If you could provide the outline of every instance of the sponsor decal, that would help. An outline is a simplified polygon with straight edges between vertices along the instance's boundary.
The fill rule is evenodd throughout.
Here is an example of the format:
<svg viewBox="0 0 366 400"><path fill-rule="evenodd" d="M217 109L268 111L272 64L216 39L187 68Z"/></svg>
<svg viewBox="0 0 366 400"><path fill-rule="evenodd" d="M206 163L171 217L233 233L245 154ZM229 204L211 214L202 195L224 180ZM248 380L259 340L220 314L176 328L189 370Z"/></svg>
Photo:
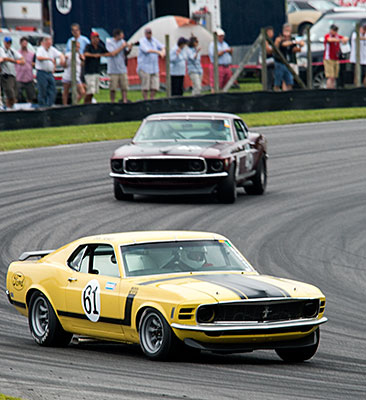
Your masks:
<svg viewBox="0 0 366 400"><path fill-rule="evenodd" d="M107 282L105 288L107 290L115 290L115 289L117 285L115 282Z"/></svg>
<svg viewBox="0 0 366 400"><path fill-rule="evenodd" d="M66 15L67 14L71 11L72 7L72 0L56 0L56 7L58 11L62 14Z"/></svg>
<svg viewBox="0 0 366 400"><path fill-rule="evenodd" d="M24 286L24 284L25 278L23 274L19 272L15 273L14 273L12 281L12 286L13 284L14 289L18 290L22 290Z"/></svg>

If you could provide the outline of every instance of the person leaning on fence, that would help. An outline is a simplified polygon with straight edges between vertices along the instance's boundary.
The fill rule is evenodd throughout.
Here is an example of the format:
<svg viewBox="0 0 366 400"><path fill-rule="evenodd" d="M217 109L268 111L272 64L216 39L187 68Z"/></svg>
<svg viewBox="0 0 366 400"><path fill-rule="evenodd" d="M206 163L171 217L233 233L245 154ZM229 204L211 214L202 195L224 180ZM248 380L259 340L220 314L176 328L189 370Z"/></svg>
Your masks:
<svg viewBox="0 0 366 400"><path fill-rule="evenodd" d="M70 28L72 36L69 38L66 44L66 52L70 52L71 50L71 42L75 40L80 44L80 54L83 55L85 50L85 48L90 42L89 38L81 34L81 32L80 25L77 23L73 23Z"/></svg>
<svg viewBox="0 0 366 400"><path fill-rule="evenodd" d="M348 38L338 34L338 26L334 24L331 24L329 33L324 36L324 46L325 46L323 58L325 75L327 79L326 85L327 89L334 89L336 85L336 80L339 75L339 62L341 54L340 43L346 44L348 42Z"/></svg>
<svg viewBox="0 0 366 400"><path fill-rule="evenodd" d="M219 88L223 89L232 76L231 66L232 62L232 56L233 50L224 39L225 37L225 32L220 28L216 29L217 39L218 61L219 83ZM213 68L214 60L214 44L212 41L209 46L209 57L211 62L210 69L210 79L211 91L214 92L214 66Z"/></svg>
<svg viewBox="0 0 366 400"><path fill-rule="evenodd" d="M291 39L291 25L287 23L283 25L282 33L276 38L275 43L276 48L280 51L287 62L295 69L296 65L296 53L301 51L301 46L303 46L304 42L300 40L299 41ZM275 61L274 90L279 91L281 87L283 91L292 90L294 80L292 74L282 59L275 54Z"/></svg>
<svg viewBox="0 0 366 400"><path fill-rule="evenodd" d="M113 38L107 38L106 47L109 52L114 52L115 55L108 58L107 65L107 72L110 77L110 99L112 103L115 101L116 92L118 88L121 90L122 99L123 103L127 103L128 79L126 61L126 55L131 51L132 45L129 45L124 39L124 32L120 29L113 29Z"/></svg>
<svg viewBox="0 0 366 400"><path fill-rule="evenodd" d="M189 76L192 82L192 94L193 96L201 94L202 86L202 81L203 69L201 65L201 50L199 46L199 42L197 37L191 36L188 43L187 52L187 67Z"/></svg>
<svg viewBox="0 0 366 400"><path fill-rule="evenodd" d="M363 24L360 28L359 32L360 42L360 57L361 77L361 82L363 82L363 85L366 86L366 24ZM356 45L357 33L353 31L351 38L351 47L350 62L353 67L354 79L354 83L357 84L356 80L357 80L356 73L355 75L356 67L355 69L356 63Z"/></svg>
<svg viewBox="0 0 366 400"><path fill-rule="evenodd" d="M15 65L22 65L25 63L24 59L19 52L11 48L12 42L12 38L7 36L4 39L4 49L1 49L0 57L2 58L1 71L1 83L6 96L6 104L7 108L12 108L17 99L16 72Z"/></svg>
<svg viewBox="0 0 366 400"><path fill-rule="evenodd" d="M170 62L171 84L171 92L172 96L182 96L184 87L184 79L186 72L186 66L187 56L186 47L188 40L181 36L178 40L176 45L171 49L170 54Z"/></svg>
<svg viewBox="0 0 366 400"><path fill-rule="evenodd" d="M68 105L69 94L71 86L72 80L72 55L71 51L65 54L65 66L62 78L63 88L63 93L62 97L63 105ZM84 60L84 56L80 54L80 43L76 41L75 45L75 49L76 75L77 102L78 102L85 96L85 91L84 86L81 81L81 72L82 64Z"/></svg>
<svg viewBox="0 0 366 400"><path fill-rule="evenodd" d="M156 93L159 89L160 84L159 73L159 56L164 57L165 55L165 47L156 39L152 37L152 31L149 27L144 30L145 37L139 41L139 49L137 61L138 64L137 71L141 81L141 89L144 100L147 100L149 90L150 92L150 99L154 98Z"/></svg>
<svg viewBox="0 0 366 400"><path fill-rule="evenodd" d="M108 57L113 55L116 53L112 52L113 53L108 52L103 42L101 41L97 32L92 32L90 36L91 38L91 43L86 46L84 54L85 60L85 79L87 87L84 104L91 104L94 94L99 93L100 64L100 58L104 56L104 57Z"/></svg>
<svg viewBox="0 0 366 400"><path fill-rule="evenodd" d="M61 65L64 65L65 61L64 55L53 46L52 45L52 37L44 37L41 42L41 44L37 50L35 67L37 72L36 76L37 80L38 100L38 104L41 108L46 106L50 107L54 104L56 96L56 89L55 80L53 74L56 68L57 59L59 59Z"/></svg>
<svg viewBox="0 0 366 400"><path fill-rule="evenodd" d="M19 52L23 58L25 62L24 64L15 64L17 87L17 97L20 102L23 98L29 103L34 103L36 99L36 93L35 86L34 82L33 69L35 65L35 54L28 49L28 40L25 36L20 39L20 48Z"/></svg>
<svg viewBox="0 0 366 400"><path fill-rule="evenodd" d="M268 40L265 41L266 51L266 55L267 77L267 90L271 90L273 89L274 79L274 62L273 49ZM265 32L268 38L272 40L273 40L274 36L274 30L272 26L269 26L265 28Z"/></svg>

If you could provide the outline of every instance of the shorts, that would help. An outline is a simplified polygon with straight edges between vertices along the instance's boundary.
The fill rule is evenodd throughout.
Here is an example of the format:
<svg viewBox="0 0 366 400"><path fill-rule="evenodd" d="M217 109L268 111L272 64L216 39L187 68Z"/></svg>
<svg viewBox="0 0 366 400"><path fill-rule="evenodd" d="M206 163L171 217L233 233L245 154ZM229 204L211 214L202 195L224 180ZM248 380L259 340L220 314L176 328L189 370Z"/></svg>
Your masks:
<svg viewBox="0 0 366 400"><path fill-rule="evenodd" d="M6 96L7 99L16 99L17 97L17 93L16 80L15 76L11 75L3 74L2 76L1 74L2 87Z"/></svg>
<svg viewBox="0 0 366 400"><path fill-rule="evenodd" d="M337 60L327 60L325 59L323 60L324 64L324 69L326 78L338 78L339 72L339 61Z"/></svg>
<svg viewBox="0 0 366 400"><path fill-rule="evenodd" d="M286 65L279 62L275 61L274 78L274 86L279 87L281 86L282 82L284 82L288 85L293 85L294 81L293 77L291 73L288 69Z"/></svg>
<svg viewBox="0 0 366 400"><path fill-rule="evenodd" d="M128 89L128 78L127 73L123 73L121 74L109 74L110 78L110 87L109 87L111 91L115 91L119 88L122 90L127 91Z"/></svg>
<svg viewBox="0 0 366 400"><path fill-rule="evenodd" d="M18 97L18 101L23 100L23 91L25 92L26 96L25 100L28 102L34 102L36 98L36 93L35 86L33 81L28 81L30 82L17 82Z"/></svg>
<svg viewBox="0 0 366 400"><path fill-rule="evenodd" d="M159 75L158 73L152 74L147 73L139 69L138 74L139 75L141 82L141 88L143 91L148 90L153 90L158 91L159 89L160 84Z"/></svg>
<svg viewBox="0 0 366 400"><path fill-rule="evenodd" d="M98 74L86 74L85 77L85 81L87 86L86 93L87 95L99 93L99 81L100 75Z"/></svg>

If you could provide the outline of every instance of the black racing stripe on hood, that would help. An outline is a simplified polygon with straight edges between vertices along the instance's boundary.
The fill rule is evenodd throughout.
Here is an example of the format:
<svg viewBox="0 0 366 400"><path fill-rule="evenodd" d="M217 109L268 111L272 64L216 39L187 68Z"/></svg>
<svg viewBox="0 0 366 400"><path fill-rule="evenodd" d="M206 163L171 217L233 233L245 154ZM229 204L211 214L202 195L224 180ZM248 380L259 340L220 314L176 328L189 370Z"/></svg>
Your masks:
<svg viewBox="0 0 366 400"><path fill-rule="evenodd" d="M195 278L222 286L229 289L233 291L238 292L245 296L241 298L246 298L250 299L257 298L265 298L286 297L290 297L289 294L275 286L246 276L233 274L222 274L216 275L205 275L195 276Z"/></svg>
<svg viewBox="0 0 366 400"><path fill-rule="evenodd" d="M288 293L271 284L253 279L247 276L236 274L219 274L205 275L207 274L199 275L194 274L177 277L163 278L139 283L139 285L148 285L166 281L190 278L204 281L221 286L232 291L242 299L250 298L287 297L291 297Z"/></svg>

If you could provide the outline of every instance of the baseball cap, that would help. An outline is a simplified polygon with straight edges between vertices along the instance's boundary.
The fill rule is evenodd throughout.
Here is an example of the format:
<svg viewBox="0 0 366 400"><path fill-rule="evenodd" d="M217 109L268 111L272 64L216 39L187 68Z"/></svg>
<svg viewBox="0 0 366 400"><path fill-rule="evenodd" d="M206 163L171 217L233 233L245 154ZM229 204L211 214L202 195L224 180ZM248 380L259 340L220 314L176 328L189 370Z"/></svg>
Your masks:
<svg viewBox="0 0 366 400"><path fill-rule="evenodd" d="M12 42L12 38L8 36L4 37L4 42L8 42L6 43Z"/></svg>
<svg viewBox="0 0 366 400"><path fill-rule="evenodd" d="M90 37L99 37L99 34L98 33L93 31L92 33L91 31Z"/></svg>
<svg viewBox="0 0 366 400"><path fill-rule="evenodd" d="M224 30L220 28L219 27L216 31L217 36L224 36L225 34Z"/></svg>

